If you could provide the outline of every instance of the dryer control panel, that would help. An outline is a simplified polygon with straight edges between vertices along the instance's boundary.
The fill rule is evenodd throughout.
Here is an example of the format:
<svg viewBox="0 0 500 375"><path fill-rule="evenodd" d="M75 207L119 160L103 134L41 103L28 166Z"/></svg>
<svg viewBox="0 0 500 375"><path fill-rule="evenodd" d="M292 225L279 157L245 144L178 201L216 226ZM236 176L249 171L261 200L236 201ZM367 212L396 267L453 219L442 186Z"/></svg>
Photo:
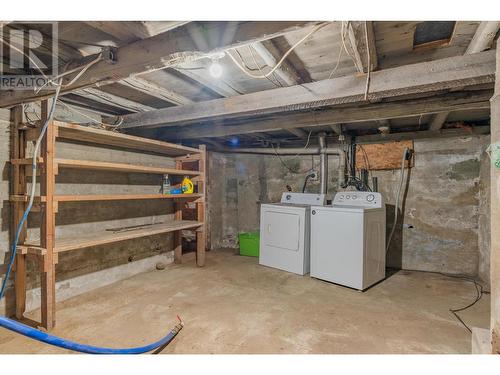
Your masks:
<svg viewBox="0 0 500 375"><path fill-rule="evenodd" d="M294 205L316 205L321 206L326 204L327 199L327 195L323 194L304 193L284 192L281 198L281 203L289 204Z"/></svg>
<svg viewBox="0 0 500 375"><path fill-rule="evenodd" d="M381 194L377 192L346 191L336 193L333 202L333 206L338 207L346 206L350 206L374 208L380 208L384 207L384 203L383 198Z"/></svg>

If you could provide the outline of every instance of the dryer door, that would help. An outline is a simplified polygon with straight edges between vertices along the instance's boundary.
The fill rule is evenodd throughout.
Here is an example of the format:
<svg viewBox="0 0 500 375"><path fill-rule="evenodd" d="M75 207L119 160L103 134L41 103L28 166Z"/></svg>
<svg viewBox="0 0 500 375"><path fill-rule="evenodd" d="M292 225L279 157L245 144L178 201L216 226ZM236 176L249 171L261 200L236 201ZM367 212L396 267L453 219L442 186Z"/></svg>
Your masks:
<svg viewBox="0 0 500 375"><path fill-rule="evenodd" d="M265 233L264 234L265 244L271 246L292 251L299 251L300 215L295 212L282 212L270 210L266 212L264 229Z"/></svg>
<svg viewBox="0 0 500 375"><path fill-rule="evenodd" d="M261 205L261 212L260 235L260 245L259 264L272 267L302 275L309 272L309 248L308 223L309 225L308 210L304 207L290 207L275 205Z"/></svg>

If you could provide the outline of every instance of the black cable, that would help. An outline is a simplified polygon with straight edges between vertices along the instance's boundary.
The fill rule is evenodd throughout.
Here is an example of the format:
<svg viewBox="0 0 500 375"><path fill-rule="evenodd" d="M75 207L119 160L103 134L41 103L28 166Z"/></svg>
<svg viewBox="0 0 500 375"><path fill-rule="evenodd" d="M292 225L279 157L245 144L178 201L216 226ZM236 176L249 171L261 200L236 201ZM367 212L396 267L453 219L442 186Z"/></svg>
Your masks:
<svg viewBox="0 0 500 375"><path fill-rule="evenodd" d="M489 294L489 291L485 291L483 285L477 282L474 278L464 275L459 275L451 274L435 271L427 271L411 269L400 269L403 271L417 272L437 274L443 276L467 281L473 283L476 291L476 296L474 301L465 306L456 309L450 308L449 310L462 325L471 333L473 333L471 329L457 313L467 310L473 306L482 298L483 294Z"/></svg>

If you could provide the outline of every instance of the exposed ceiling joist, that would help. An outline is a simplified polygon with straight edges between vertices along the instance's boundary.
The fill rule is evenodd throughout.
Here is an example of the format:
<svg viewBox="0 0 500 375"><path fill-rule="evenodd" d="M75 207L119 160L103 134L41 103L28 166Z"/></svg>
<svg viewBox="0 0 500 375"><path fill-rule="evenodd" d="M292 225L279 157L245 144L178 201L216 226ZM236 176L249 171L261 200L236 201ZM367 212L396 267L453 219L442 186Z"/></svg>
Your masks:
<svg viewBox="0 0 500 375"><path fill-rule="evenodd" d="M119 82L121 84L162 100L176 105L181 105L190 104L194 102L190 99L175 92L167 89L152 82L138 77L131 77Z"/></svg>
<svg viewBox="0 0 500 375"><path fill-rule="evenodd" d="M272 68L276 66L278 62L280 53L271 40L265 44L260 42L252 44L251 46L257 53L268 67ZM285 83L290 86L298 84L300 81L300 76L296 70L286 59L274 73Z"/></svg>
<svg viewBox="0 0 500 375"><path fill-rule="evenodd" d="M342 134L342 124L330 124L329 126L333 131L335 134L340 135Z"/></svg>
<svg viewBox="0 0 500 375"><path fill-rule="evenodd" d="M434 115L429 124L429 130L438 130L442 128L445 123L447 118L449 114L449 112L442 112Z"/></svg>
<svg viewBox="0 0 500 375"><path fill-rule="evenodd" d="M268 131L286 130L299 127L329 126L340 135L340 126L345 123L363 122L373 120L382 120L392 118L401 118L449 111L478 109L489 108L489 100L493 91L488 91L462 93L456 92L441 96L383 103L374 103L356 107L338 108L331 108L320 111L309 112L291 113L264 119L253 119L245 123L232 125L225 125L209 123L202 125L194 125L186 126L181 129L175 128L166 128L161 135L167 139L187 139L205 137L217 137L241 134L249 134Z"/></svg>
<svg viewBox="0 0 500 375"><path fill-rule="evenodd" d="M476 32L467 49L465 54L471 54L480 52L490 48L492 44L494 39L500 28L500 21L484 21L479 24Z"/></svg>
<svg viewBox="0 0 500 375"><path fill-rule="evenodd" d="M365 78L354 75L288 87L280 88L228 98L212 100L184 106L161 109L144 113L124 116L122 129L133 128L150 128L162 126L185 125L190 123L221 118L231 118L303 110L350 103L364 104L364 98L366 82ZM495 50L469 55L459 56L372 72L369 101L401 97L412 94L431 94L439 91L494 82L495 74Z"/></svg>
<svg viewBox="0 0 500 375"><path fill-rule="evenodd" d="M76 95L83 97L102 103L112 106L120 108L132 112L142 112L154 110L156 108L139 103L130 100L125 98L96 89L92 88L86 88L81 90L75 91Z"/></svg>
<svg viewBox="0 0 500 375"><path fill-rule="evenodd" d="M375 43L375 39L373 26L373 22L369 21L358 21L354 22L349 22L348 31L348 35L351 46L353 50L355 65L359 72L367 74L368 70L373 71L377 69L378 65L378 61ZM370 68L369 70L368 61L370 62Z"/></svg>
<svg viewBox="0 0 500 375"><path fill-rule="evenodd" d="M482 21L479 25L465 53L466 55L471 54L482 52L490 47L493 41L495 36L500 28L500 22L492 21ZM432 119L429 125L429 130L437 130L442 129L445 124L447 118L450 113L441 113L435 115Z"/></svg>
<svg viewBox="0 0 500 375"><path fill-rule="evenodd" d="M288 131L288 132L294 135L299 138L306 138L308 133L303 130L299 128L291 128L286 130Z"/></svg>
<svg viewBox="0 0 500 375"><path fill-rule="evenodd" d="M191 59L201 58L200 53L210 53L215 51L198 51L187 33L181 27L173 30L142 40L118 48L116 52L117 61L114 65L101 61L90 67L82 77L71 85L62 88L62 94L97 84L107 84L120 81L131 76L168 67L174 67ZM291 22L280 21L278 22L244 22L240 24L235 34L232 44L221 47L216 50L223 50L274 38L316 23L314 22L295 21ZM16 91L0 92L0 102L2 107L8 107L25 102L51 97L54 91L42 90L39 94L29 90L23 91ZM76 61L69 69L88 63L88 59ZM73 78L70 74L63 83L67 83ZM193 50L199 52L193 54Z"/></svg>

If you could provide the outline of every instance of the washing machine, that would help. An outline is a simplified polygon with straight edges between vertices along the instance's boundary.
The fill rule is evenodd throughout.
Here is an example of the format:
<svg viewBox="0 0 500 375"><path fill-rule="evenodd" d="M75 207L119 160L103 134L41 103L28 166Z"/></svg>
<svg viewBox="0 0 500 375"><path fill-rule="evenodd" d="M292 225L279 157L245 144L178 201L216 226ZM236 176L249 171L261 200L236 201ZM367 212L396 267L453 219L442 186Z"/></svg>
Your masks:
<svg viewBox="0 0 500 375"><path fill-rule="evenodd" d="M322 194L298 193L284 192L282 196L280 203L262 204L260 216L260 239L259 264L302 275L309 273L310 265L310 211L311 205L320 206L326 204L326 195Z"/></svg>
<svg viewBox="0 0 500 375"><path fill-rule="evenodd" d="M381 193L351 191L337 193L333 200L333 204L328 206L311 206L310 251L311 255L310 273L312 277L360 290L364 290L381 280L385 278L386 215L384 202Z"/></svg>

